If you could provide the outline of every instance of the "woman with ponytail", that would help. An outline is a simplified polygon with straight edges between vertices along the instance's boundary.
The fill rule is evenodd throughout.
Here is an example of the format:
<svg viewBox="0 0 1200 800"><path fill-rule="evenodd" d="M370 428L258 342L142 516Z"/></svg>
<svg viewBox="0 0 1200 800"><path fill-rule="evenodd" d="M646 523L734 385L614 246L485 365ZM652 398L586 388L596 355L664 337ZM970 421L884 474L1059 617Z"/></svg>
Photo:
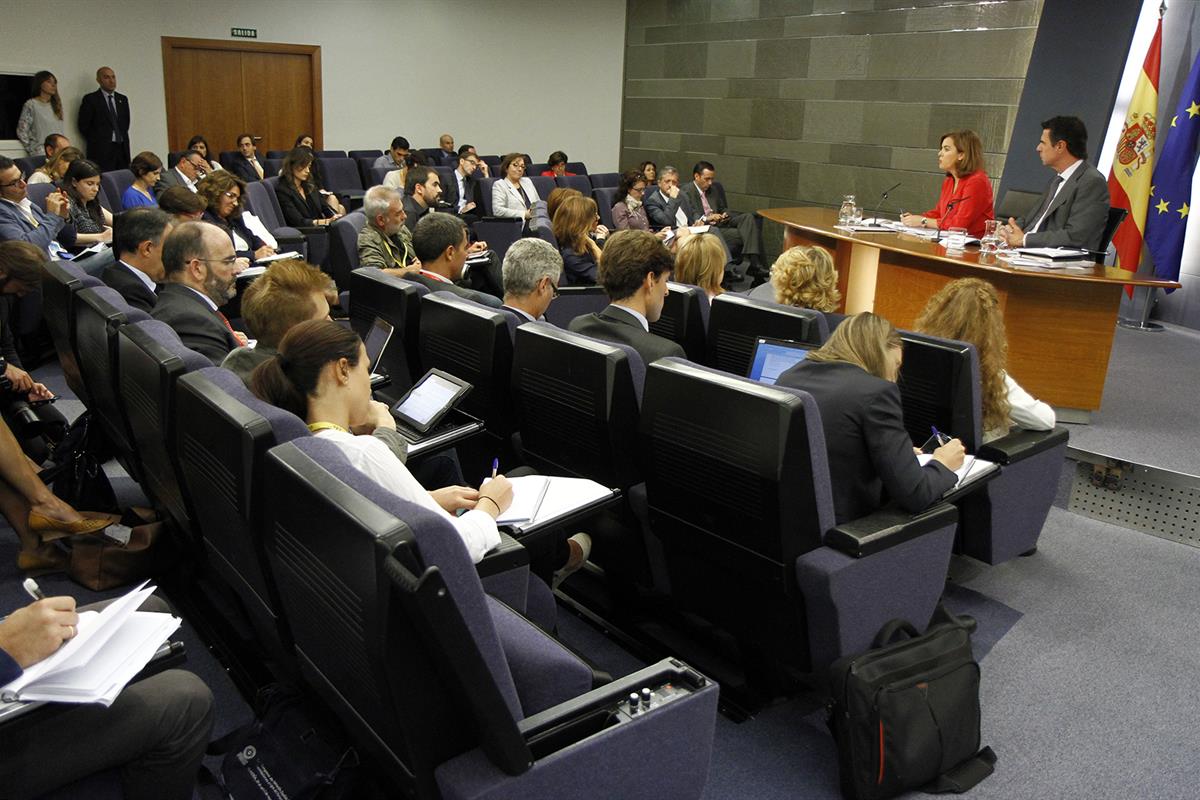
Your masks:
<svg viewBox="0 0 1200 800"><path fill-rule="evenodd" d="M251 375L251 387L256 396L304 419L313 433L336 444L353 466L393 494L442 515L458 530L474 563L501 541L494 519L512 503L512 484L503 476L497 476L478 491L464 486L450 486L430 492L423 488L385 440L389 438L400 439L387 405L371 399L369 365L364 346L356 333L328 320L310 320L292 327L279 344L279 354L258 366Z"/></svg>

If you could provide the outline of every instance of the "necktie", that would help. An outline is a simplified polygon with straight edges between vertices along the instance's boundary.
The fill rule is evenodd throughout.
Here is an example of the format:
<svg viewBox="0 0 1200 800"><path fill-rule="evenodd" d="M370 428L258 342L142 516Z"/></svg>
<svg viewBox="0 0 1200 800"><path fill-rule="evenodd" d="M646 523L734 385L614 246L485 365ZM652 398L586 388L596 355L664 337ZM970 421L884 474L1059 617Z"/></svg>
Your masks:
<svg viewBox="0 0 1200 800"><path fill-rule="evenodd" d="M1043 221L1045 215L1056 196L1059 185L1063 182L1061 175L1055 177L1048 192L1047 198L1038 210L1034 218L1036 222L1028 228L1029 233L1037 231Z"/></svg>
<svg viewBox="0 0 1200 800"><path fill-rule="evenodd" d="M236 340L238 339L237 335L227 317L221 312L218 310L215 312Z"/></svg>
<svg viewBox="0 0 1200 800"><path fill-rule="evenodd" d="M705 191L699 191L703 211L706 216L712 214L713 211L707 199ZM697 187L698 191L699 187Z"/></svg>
<svg viewBox="0 0 1200 800"><path fill-rule="evenodd" d="M107 94L107 106L109 111L114 138L113 139L114 142L121 142L122 138L119 129L119 123L115 105L114 96L111 94Z"/></svg>
<svg viewBox="0 0 1200 800"><path fill-rule="evenodd" d="M256 158L251 162L255 170L258 175L260 180L264 178L264 172L263 168Z"/></svg>

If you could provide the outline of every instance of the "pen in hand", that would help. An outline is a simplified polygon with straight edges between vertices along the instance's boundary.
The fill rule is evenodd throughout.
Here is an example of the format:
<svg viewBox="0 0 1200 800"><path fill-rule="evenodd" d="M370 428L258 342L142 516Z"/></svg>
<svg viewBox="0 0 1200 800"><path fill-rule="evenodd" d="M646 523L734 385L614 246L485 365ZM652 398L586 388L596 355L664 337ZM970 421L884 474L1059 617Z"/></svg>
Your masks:
<svg viewBox="0 0 1200 800"><path fill-rule="evenodd" d="M491 479L495 479L497 477L498 469L499 462L498 457L493 459Z"/></svg>
<svg viewBox="0 0 1200 800"><path fill-rule="evenodd" d="M32 578L26 578L22 584L24 589L34 601L44 600L46 596L36 581Z"/></svg>

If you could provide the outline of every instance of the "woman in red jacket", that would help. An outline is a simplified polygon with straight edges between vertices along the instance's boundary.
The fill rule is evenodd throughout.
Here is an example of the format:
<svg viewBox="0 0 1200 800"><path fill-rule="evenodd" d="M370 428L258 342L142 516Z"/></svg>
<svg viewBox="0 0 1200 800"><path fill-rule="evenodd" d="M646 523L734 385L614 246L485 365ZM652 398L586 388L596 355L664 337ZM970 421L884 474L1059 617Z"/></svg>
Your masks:
<svg viewBox="0 0 1200 800"><path fill-rule="evenodd" d="M938 167L946 172L937 206L921 215L903 213L901 220L905 226L942 229L959 227L966 228L969 234L976 237L983 236L985 221L994 218L992 186L984 169L983 147L979 136L972 130L959 130L943 134L938 155Z"/></svg>

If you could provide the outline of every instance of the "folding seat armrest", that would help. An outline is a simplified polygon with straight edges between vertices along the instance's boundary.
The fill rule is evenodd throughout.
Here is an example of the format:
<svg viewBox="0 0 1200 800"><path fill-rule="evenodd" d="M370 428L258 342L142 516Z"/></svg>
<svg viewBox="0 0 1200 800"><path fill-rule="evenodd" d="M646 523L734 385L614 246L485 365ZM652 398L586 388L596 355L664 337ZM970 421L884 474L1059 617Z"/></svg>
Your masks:
<svg viewBox="0 0 1200 800"><path fill-rule="evenodd" d="M946 503L940 503L913 516L895 507L887 507L864 517L841 524L829 530L825 536L825 545L857 558L866 557L928 533L952 525L957 521L958 511L954 506Z"/></svg>
<svg viewBox="0 0 1200 800"><path fill-rule="evenodd" d="M529 553L523 545L505 532L500 531L501 542L485 554L483 558L476 566L480 578L484 578L521 567L527 567L529 563Z"/></svg>
<svg viewBox="0 0 1200 800"><path fill-rule="evenodd" d="M995 462L1004 466L1019 462L1067 443L1069 439L1069 431L1062 427L1057 427L1050 431L1040 431L1018 430L1003 437L983 445L978 452L979 457Z"/></svg>

